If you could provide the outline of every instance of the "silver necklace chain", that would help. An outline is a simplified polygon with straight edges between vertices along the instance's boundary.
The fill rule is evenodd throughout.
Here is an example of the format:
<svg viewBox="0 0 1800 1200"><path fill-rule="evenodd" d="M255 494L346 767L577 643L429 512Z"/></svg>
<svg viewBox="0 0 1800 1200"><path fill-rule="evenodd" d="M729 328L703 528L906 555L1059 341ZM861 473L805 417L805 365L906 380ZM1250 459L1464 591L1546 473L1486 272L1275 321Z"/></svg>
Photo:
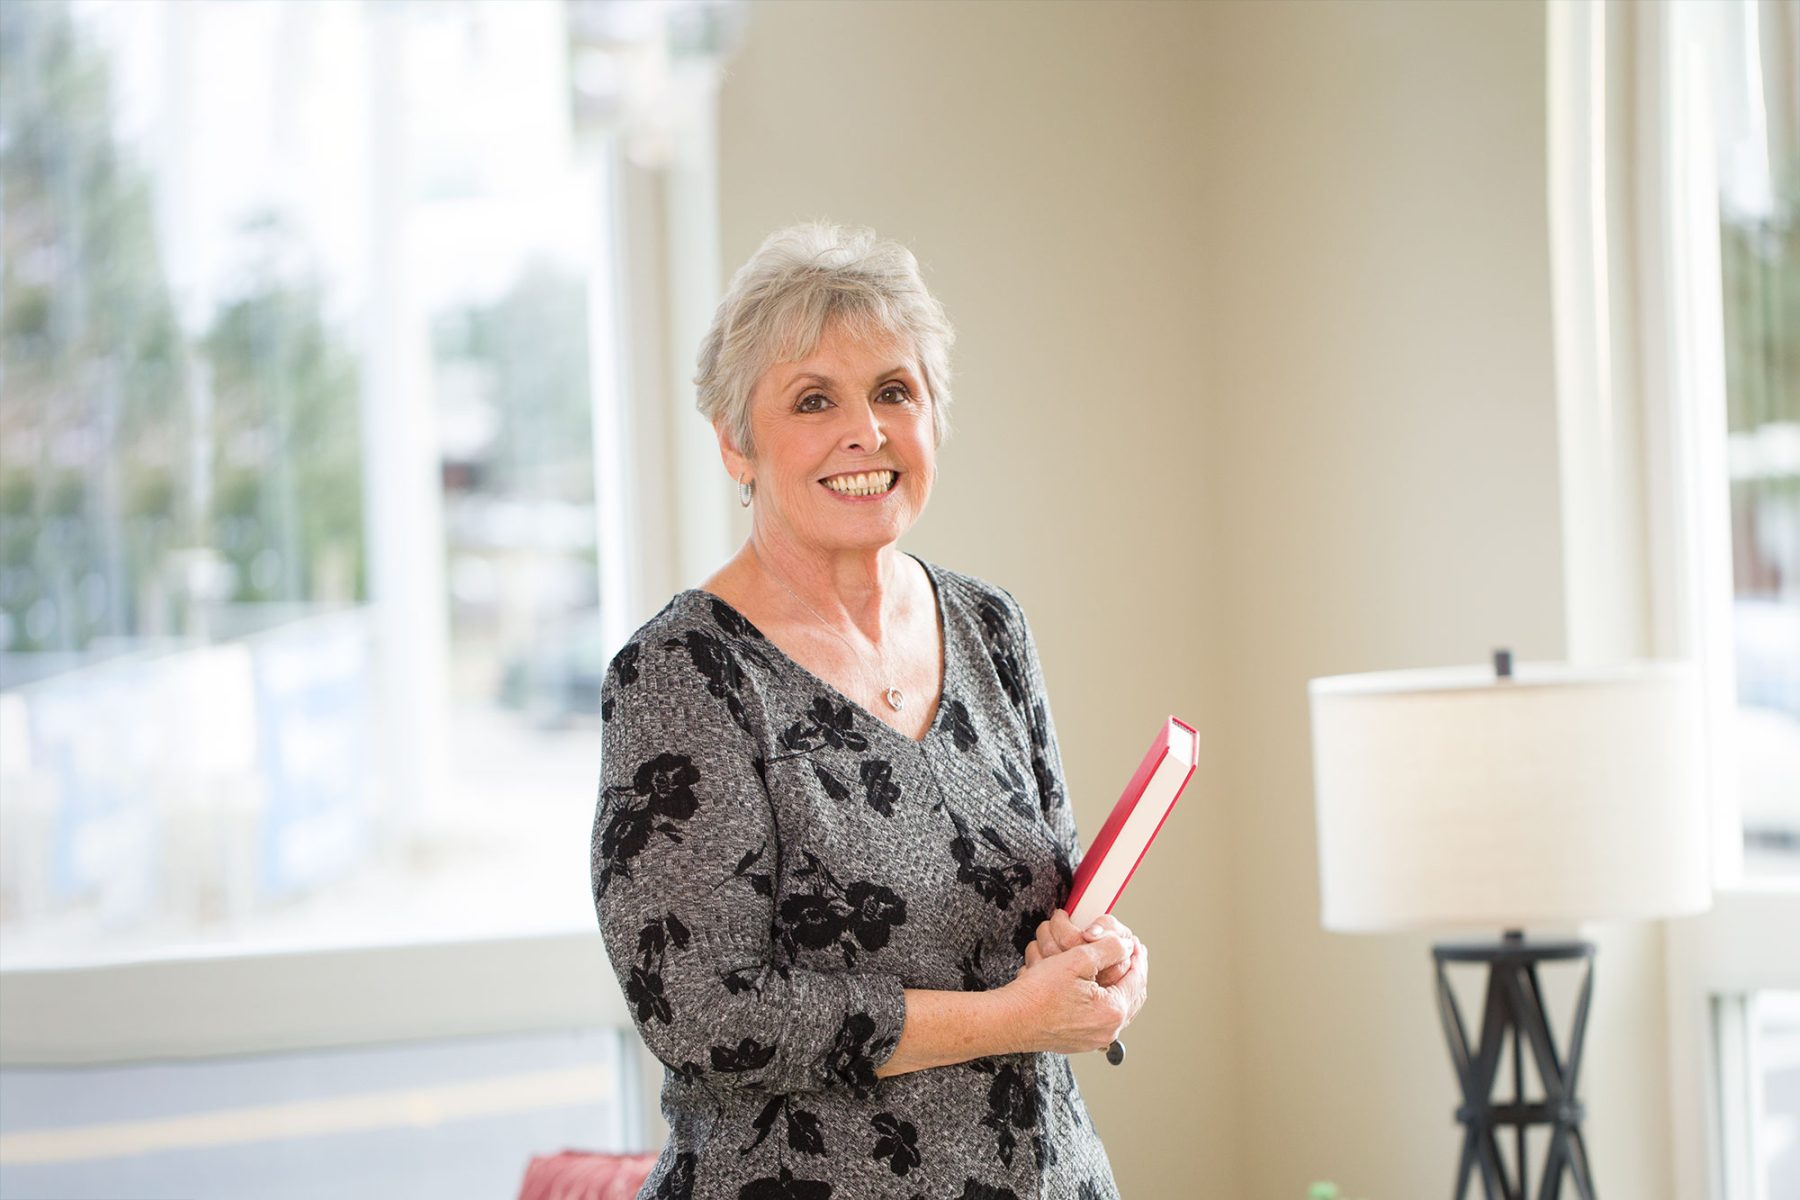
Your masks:
<svg viewBox="0 0 1800 1200"><path fill-rule="evenodd" d="M862 661L863 657L852 643L840 633L777 574L761 555L752 536L749 544L762 569L772 577L831 633L844 643L858 661ZM889 684L883 690L883 697L894 711L902 711L905 700L904 695L898 687ZM880 659L879 675L884 678L888 675L884 656L878 647L877 652Z"/></svg>

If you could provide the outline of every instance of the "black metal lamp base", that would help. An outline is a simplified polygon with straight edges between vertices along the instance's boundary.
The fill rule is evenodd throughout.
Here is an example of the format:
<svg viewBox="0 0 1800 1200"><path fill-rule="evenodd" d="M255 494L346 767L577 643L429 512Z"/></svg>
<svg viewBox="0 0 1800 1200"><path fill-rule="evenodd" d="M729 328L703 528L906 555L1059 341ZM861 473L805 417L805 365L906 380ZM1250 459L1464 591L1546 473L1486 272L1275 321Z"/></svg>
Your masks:
<svg viewBox="0 0 1800 1200"><path fill-rule="evenodd" d="M1478 1168L1487 1200L1528 1200L1526 1131L1533 1126L1545 1126L1550 1134L1539 1177L1539 1200L1558 1200L1565 1177L1571 1181L1579 1200L1594 1200L1593 1181L1580 1125L1586 1112L1576 1093L1592 986L1594 946L1588 942L1526 943L1521 932L1509 931L1500 943L1435 945L1438 1007L1464 1100L1456 1115L1465 1130L1453 1197L1462 1200ZM1559 1056L1552 1038L1537 973L1539 962L1583 960L1586 965L1565 1061ZM1451 963L1487 963L1489 970L1479 1044L1471 1044L1449 982L1447 967ZM1500 1071L1503 1047L1511 1033L1514 1095L1510 1103L1495 1103L1491 1096ZM1526 1102L1523 1087L1525 1045L1529 1046L1545 1097L1539 1102ZM1516 1178L1509 1177L1500 1155L1500 1132L1514 1126L1517 1141Z"/></svg>

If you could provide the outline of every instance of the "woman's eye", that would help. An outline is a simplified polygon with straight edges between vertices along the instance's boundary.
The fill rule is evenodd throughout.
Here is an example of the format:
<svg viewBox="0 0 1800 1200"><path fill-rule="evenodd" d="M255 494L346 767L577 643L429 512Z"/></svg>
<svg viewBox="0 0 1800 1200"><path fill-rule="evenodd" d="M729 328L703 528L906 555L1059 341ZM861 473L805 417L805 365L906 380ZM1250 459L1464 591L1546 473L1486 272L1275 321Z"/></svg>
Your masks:
<svg viewBox="0 0 1800 1200"><path fill-rule="evenodd" d="M895 384L883 389L880 396L885 397L892 395L897 396L899 402L903 402L909 398L909 394L906 388L902 385Z"/></svg>
<svg viewBox="0 0 1800 1200"><path fill-rule="evenodd" d="M805 412L812 412L823 411L820 406L811 406L811 402L817 400L823 404L830 403L821 393L811 393L802 397L796 406L798 411Z"/></svg>

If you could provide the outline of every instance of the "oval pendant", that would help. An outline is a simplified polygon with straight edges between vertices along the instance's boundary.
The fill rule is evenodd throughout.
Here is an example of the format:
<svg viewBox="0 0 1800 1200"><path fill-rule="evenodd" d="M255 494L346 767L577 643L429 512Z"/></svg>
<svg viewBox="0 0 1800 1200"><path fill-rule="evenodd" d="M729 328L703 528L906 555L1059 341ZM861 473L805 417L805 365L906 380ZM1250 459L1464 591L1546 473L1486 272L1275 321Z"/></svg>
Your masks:
<svg viewBox="0 0 1800 1200"><path fill-rule="evenodd" d="M903 709L904 697L898 688L889 686L885 691L885 697L890 706L897 711Z"/></svg>

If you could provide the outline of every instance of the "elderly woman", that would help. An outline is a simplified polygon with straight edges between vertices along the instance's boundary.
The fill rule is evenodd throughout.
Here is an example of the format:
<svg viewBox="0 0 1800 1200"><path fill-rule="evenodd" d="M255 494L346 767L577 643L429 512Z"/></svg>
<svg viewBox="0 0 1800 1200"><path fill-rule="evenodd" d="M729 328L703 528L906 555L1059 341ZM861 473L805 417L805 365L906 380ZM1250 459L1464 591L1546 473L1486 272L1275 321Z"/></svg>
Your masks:
<svg viewBox="0 0 1800 1200"><path fill-rule="evenodd" d="M897 543L926 506L947 424L950 328L907 249L865 231L811 223L773 234L735 276L699 353L698 399L754 520L747 544L703 584L675 595L615 656L603 684L603 783L593 831L593 893L604 939L644 1040L666 1067L661 1103L672 1132L641 1196L709 1200L1101 1198L1118 1195L1106 1154L1087 1113L1066 1055L1107 1048L1145 1003L1148 950L1111 916L1078 931L1062 910L1081 851L1031 629L1007 590L899 551Z"/></svg>

